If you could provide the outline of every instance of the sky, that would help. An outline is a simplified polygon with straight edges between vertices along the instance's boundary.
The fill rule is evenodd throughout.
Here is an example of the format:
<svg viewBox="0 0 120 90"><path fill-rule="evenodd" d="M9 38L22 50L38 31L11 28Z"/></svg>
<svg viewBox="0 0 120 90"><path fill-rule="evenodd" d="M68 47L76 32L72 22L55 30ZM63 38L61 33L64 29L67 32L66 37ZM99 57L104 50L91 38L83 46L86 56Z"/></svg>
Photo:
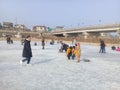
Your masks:
<svg viewBox="0 0 120 90"><path fill-rule="evenodd" d="M65 28L78 27L88 26L97 25L111 24L116 23L120 23L120 0L0 0L0 22L2 23L3 21L12 22L15 24L23 24L30 28L31 28L36 25L44 25L49 27L64 26Z"/></svg>

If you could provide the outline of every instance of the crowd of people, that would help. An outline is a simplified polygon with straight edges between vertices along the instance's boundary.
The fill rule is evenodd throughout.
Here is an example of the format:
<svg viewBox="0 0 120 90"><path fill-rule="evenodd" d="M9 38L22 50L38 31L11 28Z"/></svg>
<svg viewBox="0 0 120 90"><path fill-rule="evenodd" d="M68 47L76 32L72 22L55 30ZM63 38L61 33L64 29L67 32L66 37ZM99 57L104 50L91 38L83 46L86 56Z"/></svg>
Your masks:
<svg viewBox="0 0 120 90"><path fill-rule="evenodd" d="M80 61L81 52L80 43L75 43L75 45L70 46L66 44L61 41L60 40L61 45L62 45L60 49L59 48L59 52L61 52L65 51L66 55L69 61L70 59L75 60L76 57L77 61L77 62L81 62Z"/></svg>
<svg viewBox="0 0 120 90"><path fill-rule="evenodd" d="M64 41L60 41L61 47L59 50L59 52L64 52L65 50L66 56L68 59L68 60L73 59L71 60L75 60L76 57L78 63L79 62L80 62L81 49L80 48L80 43L75 43L75 45L74 46L70 46L64 43L62 42ZM30 64L30 63L32 55L31 45L30 44L31 40L31 36L29 34L24 40L24 42L22 39L22 45L24 43L23 51L22 56L26 59L20 60L20 64L21 64L26 61L29 66ZM45 39L43 36L41 40L42 48L43 49L45 49ZM52 46L54 42L53 43L53 39L52 42L51 40L52 44L50 43ZM37 45L37 43L36 43L33 45Z"/></svg>
<svg viewBox="0 0 120 90"><path fill-rule="evenodd" d="M59 50L60 54L61 53L65 52L66 54L67 59L70 60L77 60L75 61L80 62L81 52L80 42L79 44L75 39L72 41L72 45L69 45L63 42L64 41L60 41L58 42L62 45L61 46ZM24 41L23 55L22 56L26 59L21 60L20 62L21 64L26 61L27 61L27 64L29 64L32 56L32 52L30 43L31 39L31 37L29 34ZM104 40L100 39L100 49L99 53L106 53L105 47L106 47ZM41 40L42 49L45 49L45 39L43 36ZM54 44L54 40L51 40L50 45L53 45ZM37 45L37 43L33 44L36 45Z"/></svg>
<svg viewBox="0 0 120 90"><path fill-rule="evenodd" d="M81 48L80 43L75 40L77 39L73 39L72 42L72 44L70 45L67 44L62 41L58 40L57 43L58 45L60 42L61 46L59 50L59 53L65 53L66 56L68 60L77 60L75 61L80 62L81 56ZM31 36L29 34L26 38L22 38L21 43L23 46L24 44L22 56L26 59L20 60L20 62L21 64L26 61L27 61L27 64L30 64L30 62L32 55L31 45L30 44L31 40ZM99 53L106 53L106 45L103 39L101 39L99 40L100 44L100 48ZM7 36L6 38L7 44L13 44L13 39L12 41L11 36ZM45 39L46 38L42 37L41 42L42 49L45 49ZM112 50L120 52L120 48L118 45L117 47L113 46L111 48ZM51 39L50 44L50 45L54 45L54 43L55 43L53 39ZM34 45L37 46L37 44L35 41Z"/></svg>
<svg viewBox="0 0 120 90"><path fill-rule="evenodd" d="M79 41L78 43L75 39L72 41L72 45L69 45L65 43L62 41L57 42L58 45L60 42L61 46L59 50L60 53L64 53L65 51L65 54L68 60L77 60L75 61L80 62L81 52L81 47ZM20 62L21 64L26 61L27 61L27 64L30 64L30 62L32 55L31 45L30 44L31 40L31 36L29 34L27 37L23 39L22 37L21 44L25 46L23 48L23 52L22 56L26 59L21 60ZM106 45L104 41L105 40L100 39L100 48L99 53L106 53L106 48L105 50ZM13 41L10 36L7 36L6 40L7 42L7 44L12 44L13 42ZM41 42L42 49L45 49L45 39L46 38L42 37ZM112 50L120 51L120 47L117 47L117 48L114 46L110 47L112 48ZM50 45L54 45L54 41L53 38L50 42ZM37 44L35 41L34 45L36 46Z"/></svg>

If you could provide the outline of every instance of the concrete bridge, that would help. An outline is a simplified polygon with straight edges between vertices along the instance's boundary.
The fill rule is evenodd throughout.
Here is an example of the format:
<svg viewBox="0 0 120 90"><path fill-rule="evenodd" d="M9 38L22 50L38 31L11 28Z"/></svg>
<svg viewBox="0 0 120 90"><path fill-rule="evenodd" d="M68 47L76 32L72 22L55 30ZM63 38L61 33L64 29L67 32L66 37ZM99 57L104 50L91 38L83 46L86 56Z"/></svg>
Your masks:
<svg viewBox="0 0 120 90"><path fill-rule="evenodd" d="M64 37L71 36L84 35L84 36L93 35L101 35L101 33L118 32L116 33L119 33L120 31L120 24L112 24L114 25L109 25L99 26L95 26L80 28L73 28L61 30L59 29L60 30L56 30L52 31L53 35L58 36L66 36Z"/></svg>
<svg viewBox="0 0 120 90"><path fill-rule="evenodd" d="M120 33L120 24L115 24L111 25L97 26L86 27L80 28L71 28L60 30L61 29L50 31L52 32L48 32L44 33L44 36L54 35L55 36L62 36L66 37L71 36L75 36L82 35L86 37L92 35L92 36L97 35L97 36L101 35L101 33L115 32ZM40 32L26 31L22 31L18 30L20 31L16 30L0 30L0 36L12 35L17 37L21 37L23 34L23 36L29 34L35 36L39 36L42 34Z"/></svg>

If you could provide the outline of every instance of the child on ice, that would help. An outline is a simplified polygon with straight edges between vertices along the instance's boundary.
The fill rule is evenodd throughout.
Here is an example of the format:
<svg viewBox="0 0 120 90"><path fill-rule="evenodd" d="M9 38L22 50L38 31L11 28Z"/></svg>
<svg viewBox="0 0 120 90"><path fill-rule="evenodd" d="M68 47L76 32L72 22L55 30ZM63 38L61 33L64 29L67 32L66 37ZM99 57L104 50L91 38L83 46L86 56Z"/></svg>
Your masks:
<svg viewBox="0 0 120 90"><path fill-rule="evenodd" d="M81 43L77 43L75 47L75 55L77 59L77 62L80 62L81 51L80 44Z"/></svg>
<svg viewBox="0 0 120 90"><path fill-rule="evenodd" d="M68 47L66 53L68 60L70 60L71 56L73 61L76 56L77 62L80 62L81 51L80 44L78 42L75 47L74 45L72 48L72 46Z"/></svg>
<svg viewBox="0 0 120 90"><path fill-rule="evenodd" d="M70 58L72 55L72 47L71 46L67 48L66 54L68 58L69 61L70 59Z"/></svg>

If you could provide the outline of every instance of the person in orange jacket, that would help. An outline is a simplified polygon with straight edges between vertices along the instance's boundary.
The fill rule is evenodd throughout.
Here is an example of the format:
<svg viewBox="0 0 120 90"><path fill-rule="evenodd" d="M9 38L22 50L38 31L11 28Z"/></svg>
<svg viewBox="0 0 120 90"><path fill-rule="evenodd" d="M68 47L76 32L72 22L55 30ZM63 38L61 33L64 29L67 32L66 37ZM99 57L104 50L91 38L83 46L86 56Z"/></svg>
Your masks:
<svg viewBox="0 0 120 90"><path fill-rule="evenodd" d="M70 58L72 55L72 47L68 47L66 53L66 54L68 58L69 61L70 59Z"/></svg>
<svg viewBox="0 0 120 90"><path fill-rule="evenodd" d="M77 59L77 62L80 62L81 52L80 43L77 43L75 47L75 55Z"/></svg>

